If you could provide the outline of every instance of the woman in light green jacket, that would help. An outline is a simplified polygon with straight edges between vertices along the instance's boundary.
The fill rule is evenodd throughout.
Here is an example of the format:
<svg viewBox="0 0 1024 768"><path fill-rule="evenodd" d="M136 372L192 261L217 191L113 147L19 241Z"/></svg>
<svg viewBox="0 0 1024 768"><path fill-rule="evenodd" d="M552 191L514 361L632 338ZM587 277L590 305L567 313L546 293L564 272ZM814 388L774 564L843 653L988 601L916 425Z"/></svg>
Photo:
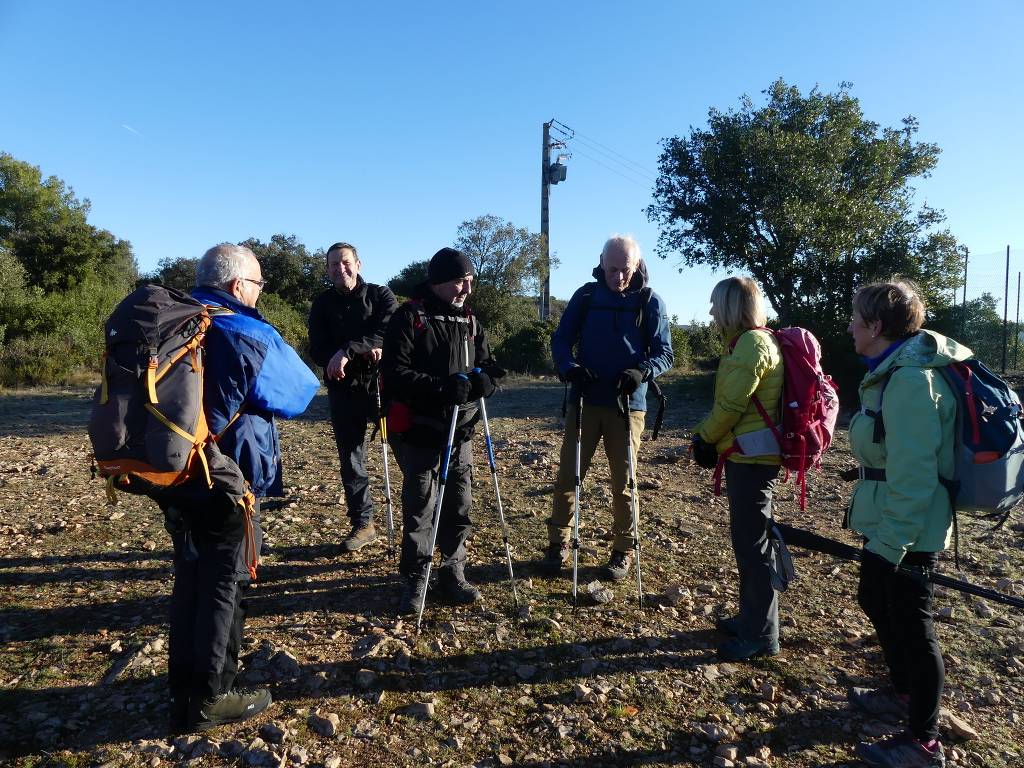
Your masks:
<svg viewBox="0 0 1024 768"><path fill-rule="evenodd" d="M921 573L936 567L939 552L948 546L952 525L951 497L939 477L954 477L956 403L954 394L936 368L971 356L970 350L936 333L921 328L926 310L914 284L897 281L864 286L855 293L850 329L856 351L869 367L859 389L861 409L851 420L849 432L852 453L863 469L848 510L848 526L865 536L857 599L876 631L887 664L891 685L881 689L850 689L850 703L873 714L896 714L909 720L908 733L857 747L858 756L871 766L944 766L937 724L945 671L932 619L933 586Z"/></svg>
<svg viewBox="0 0 1024 768"><path fill-rule="evenodd" d="M755 395L776 424L783 385L782 353L772 333L762 328L766 320L762 293L753 279L733 277L717 283L711 297L711 315L727 346L716 375L714 403L711 412L694 430L693 455L699 465L711 468L718 463L719 455L727 455L724 468L729 504L731 538L739 576L739 615L717 620L718 628L731 637L717 649L720 658L734 661L779 653L778 596L772 584L773 548L767 545L772 516L772 494L781 465L778 442L751 399Z"/></svg>

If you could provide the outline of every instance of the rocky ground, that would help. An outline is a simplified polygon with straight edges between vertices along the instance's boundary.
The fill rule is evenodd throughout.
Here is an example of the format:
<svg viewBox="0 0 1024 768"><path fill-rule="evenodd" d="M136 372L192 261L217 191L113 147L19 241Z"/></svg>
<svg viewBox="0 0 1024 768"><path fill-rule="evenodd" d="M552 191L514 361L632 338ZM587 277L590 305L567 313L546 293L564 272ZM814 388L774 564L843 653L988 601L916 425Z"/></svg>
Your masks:
<svg viewBox="0 0 1024 768"><path fill-rule="evenodd" d="M347 529L325 399L321 394L304 418L281 425L288 495L263 518L272 547L250 596L245 680L271 686L276 704L256 720L197 736L165 739L166 626L171 576L169 545L158 510L145 500L122 496L117 507L106 506L100 482L89 480L85 429L90 393L84 390L2 393L0 402L0 759L17 766L142 765L348 766L647 765L855 766L854 744L895 731L899 724L850 712L844 701L848 685L877 683L883 670L876 642L855 601L855 568L826 556L794 550L799 577L782 599L782 655L757 663L721 664L715 656L714 616L735 609L736 585L724 500L712 496L709 475L686 460L683 427L693 423L707 405L708 376L678 378L667 387L671 410L662 439L644 444L638 473L642 505L644 610L637 608L635 581L594 586L608 551L607 469L598 460L583 497L582 605L571 606L569 577L551 579L536 573L560 438L561 387L550 380L518 380L491 401L502 492L511 530L520 608L514 608L484 452L479 449L470 577L482 585L484 601L469 609L428 606L423 632L394 614L399 588L383 542L352 556L338 556L336 545ZM1024 614L940 588L936 604L947 669L943 738L952 766L1024 765ZM963 576L976 583L1024 595L1024 515L996 533L973 521L962 525ZM778 518L854 544L839 527L848 487L833 476L851 461L842 431L822 473L813 475L807 512L797 510L790 485L779 491ZM370 471L380 478L380 454L373 451Z"/></svg>

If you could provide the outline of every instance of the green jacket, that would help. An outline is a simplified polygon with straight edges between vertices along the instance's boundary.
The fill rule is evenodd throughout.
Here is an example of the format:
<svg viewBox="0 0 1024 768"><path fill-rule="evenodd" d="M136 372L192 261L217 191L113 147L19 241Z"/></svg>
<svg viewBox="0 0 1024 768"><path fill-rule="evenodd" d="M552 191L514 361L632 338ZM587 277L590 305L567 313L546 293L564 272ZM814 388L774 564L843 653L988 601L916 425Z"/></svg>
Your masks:
<svg viewBox="0 0 1024 768"><path fill-rule="evenodd" d="M722 356L716 376L712 411L693 431L698 433L704 441L715 445L720 455L733 446L736 436L768 428L751 399L755 393L771 418L777 423L784 380L781 351L772 333L760 330L751 330L739 333L734 348ZM779 454L748 456L734 452L728 459L739 463L781 464Z"/></svg>
<svg viewBox="0 0 1024 768"><path fill-rule="evenodd" d="M952 526L950 495L938 478L954 476L956 400L948 384L934 369L972 356L971 350L939 334L922 329L865 376L859 387L861 408L848 425L852 454L863 467L886 469L886 482L861 480L856 484L848 511L849 526L867 537L867 549L898 565L907 551L937 552L948 547ZM881 405L885 434L880 443L873 442L875 419L864 410L877 411ZM888 372L890 376L882 394L882 382Z"/></svg>

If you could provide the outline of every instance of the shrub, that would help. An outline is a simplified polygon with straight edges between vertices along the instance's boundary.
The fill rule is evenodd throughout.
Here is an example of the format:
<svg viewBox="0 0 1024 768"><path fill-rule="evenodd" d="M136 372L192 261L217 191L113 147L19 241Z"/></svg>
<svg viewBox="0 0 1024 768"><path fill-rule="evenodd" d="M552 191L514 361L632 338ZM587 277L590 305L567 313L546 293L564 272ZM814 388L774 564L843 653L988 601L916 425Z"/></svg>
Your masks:
<svg viewBox="0 0 1024 768"><path fill-rule="evenodd" d="M532 374L546 374L555 371L550 352L550 338L555 328L554 324L535 320L508 336L494 351L499 364L513 371Z"/></svg>

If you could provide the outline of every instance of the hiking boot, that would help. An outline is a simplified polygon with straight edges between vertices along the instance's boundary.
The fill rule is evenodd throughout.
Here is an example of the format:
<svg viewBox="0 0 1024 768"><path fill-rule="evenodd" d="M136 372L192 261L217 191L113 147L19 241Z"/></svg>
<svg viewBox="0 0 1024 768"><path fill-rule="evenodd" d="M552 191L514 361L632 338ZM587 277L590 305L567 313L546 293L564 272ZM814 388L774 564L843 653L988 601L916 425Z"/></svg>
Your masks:
<svg viewBox="0 0 1024 768"><path fill-rule="evenodd" d="M455 604L466 605L478 601L481 597L480 591L473 585L466 581L462 567L447 569L441 569L439 576L439 592L443 599Z"/></svg>
<svg viewBox="0 0 1024 768"><path fill-rule="evenodd" d="M548 546L540 563L540 569L545 573L549 575L557 575L563 568L571 567L572 550L570 544L562 542L552 542Z"/></svg>
<svg viewBox="0 0 1024 768"><path fill-rule="evenodd" d="M937 739L926 744L914 738L907 732L871 744L863 742L856 747L856 755L868 765L883 768L943 768L946 764L943 747Z"/></svg>
<svg viewBox="0 0 1024 768"><path fill-rule="evenodd" d="M399 615L414 615L418 613L421 602L424 600L424 594L427 590L427 582L425 572L414 576L407 577L403 589L398 610Z"/></svg>
<svg viewBox="0 0 1024 768"><path fill-rule="evenodd" d="M340 546L342 552L350 553L355 552L367 545L376 541L378 539L373 522L369 522L361 525L355 525L349 535L342 542Z"/></svg>
<svg viewBox="0 0 1024 768"><path fill-rule="evenodd" d="M204 730L224 724L240 722L263 712L272 702L271 694L266 688L250 689L237 688L199 702L194 702L190 709L189 727L193 730Z"/></svg>
<svg viewBox="0 0 1024 768"><path fill-rule="evenodd" d="M851 687L847 693L847 698L851 705L864 712L874 715L889 715L904 719L908 717L908 708L907 697L900 697L891 686L877 689L857 687Z"/></svg>
<svg viewBox="0 0 1024 768"><path fill-rule="evenodd" d="M738 616L730 617L718 616L715 621L715 626L717 630L731 637L738 637L740 630L740 619Z"/></svg>
<svg viewBox="0 0 1024 768"><path fill-rule="evenodd" d="M735 636L718 647L717 654L720 659L733 662L744 661L754 658L777 655L780 650L778 641L764 640L748 641Z"/></svg>
<svg viewBox="0 0 1024 768"><path fill-rule="evenodd" d="M620 581L624 579L628 576L632 562L632 558L630 554L626 552L613 551L605 570L609 578L613 581Z"/></svg>

